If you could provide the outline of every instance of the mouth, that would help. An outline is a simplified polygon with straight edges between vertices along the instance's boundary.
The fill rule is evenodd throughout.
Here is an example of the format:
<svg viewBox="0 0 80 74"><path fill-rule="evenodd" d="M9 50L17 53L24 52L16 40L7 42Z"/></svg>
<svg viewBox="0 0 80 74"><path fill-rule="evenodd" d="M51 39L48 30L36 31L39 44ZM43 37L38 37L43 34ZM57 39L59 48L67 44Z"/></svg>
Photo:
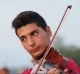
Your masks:
<svg viewBox="0 0 80 74"><path fill-rule="evenodd" d="M34 52L33 53L38 51L39 48L38 47L31 50L33 51L30 52Z"/></svg>

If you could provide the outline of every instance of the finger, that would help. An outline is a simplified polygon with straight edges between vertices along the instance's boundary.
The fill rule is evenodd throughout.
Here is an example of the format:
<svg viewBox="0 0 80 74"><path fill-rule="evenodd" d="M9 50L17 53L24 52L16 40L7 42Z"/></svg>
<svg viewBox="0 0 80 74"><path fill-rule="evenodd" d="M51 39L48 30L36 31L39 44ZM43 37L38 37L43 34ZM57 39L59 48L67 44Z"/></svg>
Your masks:
<svg viewBox="0 0 80 74"><path fill-rule="evenodd" d="M64 74L68 74L68 69L65 69L64 72Z"/></svg>
<svg viewBox="0 0 80 74"><path fill-rule="evenodd" d="M53 69L49 69L47 72L47 74L55 74L56 68L51 68Z"/></svg>
<svg viewBox="0 0 80 74"><path fill-rule="evenodd" d="M60 70L56 70L55 73L56 74L60 74L62 72Z"/></svg>
<svg viewBox="0 0 80 74"><path fill-rule="evenodd" d="M61 72L61 70L57 68L53 68L51 69L46 73L49 74L60 74Z"/></svg>

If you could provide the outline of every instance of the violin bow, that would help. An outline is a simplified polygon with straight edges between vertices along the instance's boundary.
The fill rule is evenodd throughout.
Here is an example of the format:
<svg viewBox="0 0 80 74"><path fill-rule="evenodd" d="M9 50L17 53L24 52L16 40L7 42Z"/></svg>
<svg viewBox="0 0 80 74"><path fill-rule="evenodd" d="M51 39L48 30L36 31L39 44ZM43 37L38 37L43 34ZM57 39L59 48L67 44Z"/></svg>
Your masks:
<svg viewBox="0 0 80 74"><path fill-rule="evenodd" d="M42 58L40 63L36 71L36 74L37 74L38 71L40 67L43 63L43 62L45 59L50 49L51 45L57 34L59 29L60 28L65 16L68 11L68 9L71 9L72 5L68 5L65 11L59 24L53 36L49 46L48 47L44 54L43 58Z"/></svg>

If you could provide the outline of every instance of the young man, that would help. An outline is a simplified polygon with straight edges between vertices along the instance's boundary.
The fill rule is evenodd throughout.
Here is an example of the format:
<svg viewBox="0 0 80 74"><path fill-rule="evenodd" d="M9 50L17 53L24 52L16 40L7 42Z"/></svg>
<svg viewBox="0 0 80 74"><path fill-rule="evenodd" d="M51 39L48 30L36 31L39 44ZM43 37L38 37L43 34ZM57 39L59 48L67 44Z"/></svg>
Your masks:
<svg viewBox="0 0 80 74"><path fill-rule="evenodd" d="M28 51L30 55L31 55L33 59L33 63L38 64L39 64L42 57L43 57L44 53L49 45L50 43L50 38L52 35L51 31L49 27L46 23L42 16L41 16L37 13L33 11L23 11L25 12L21 12L14 20L13 19L12 26L15 30L16 34L19 38L23 46L26 50L27 51ZM47 73L48 74L59 74L61 73L60 69L56 68L52 68L48 70ZM28 68L30 69L25 70L22 74L30 74L32 69ZM74 62L72 62L73 66L75 69L77 74L79 73L79 70L77 70L78 68ZM65 68L64 73L67 73L68 69L66 69ZM75 64L75 68L74 66Z"/></svg>

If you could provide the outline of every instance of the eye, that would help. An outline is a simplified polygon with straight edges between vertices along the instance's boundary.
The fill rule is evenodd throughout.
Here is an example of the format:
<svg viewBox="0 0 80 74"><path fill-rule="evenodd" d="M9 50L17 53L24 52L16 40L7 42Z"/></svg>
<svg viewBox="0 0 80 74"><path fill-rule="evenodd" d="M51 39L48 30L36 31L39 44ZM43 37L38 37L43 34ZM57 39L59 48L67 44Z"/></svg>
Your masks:
<svg viewBox="0 0 80 74"><path fill-rule="evenodd" d="M39 32L35 32L34 35L36 36L38 33Z"/></svg>
<svg viewBox="0 0 80 74"><path fill-rule="evenodd" d="M38 32L37 31L33 32L30 34L34 36L38 35Z"/></svg>
<svg viewBox="0 0 80 74"><path fill-rule="evenodd" d="M27 39L25 38L20 38L21 42L26 42Z"/></svg>

